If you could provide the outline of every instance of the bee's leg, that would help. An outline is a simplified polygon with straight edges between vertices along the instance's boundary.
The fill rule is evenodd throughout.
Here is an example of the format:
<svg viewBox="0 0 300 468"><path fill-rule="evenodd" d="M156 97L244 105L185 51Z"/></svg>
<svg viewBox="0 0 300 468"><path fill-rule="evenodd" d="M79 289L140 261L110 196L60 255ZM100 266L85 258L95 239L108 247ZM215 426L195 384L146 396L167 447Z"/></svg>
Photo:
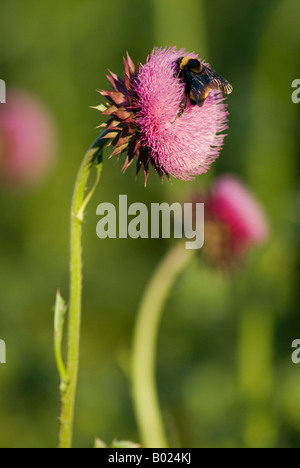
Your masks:
<svg viewBox="0 0 300 468"><path fill-rule="evenodd" d="M181 75L181 73L180 69L179 69L175 71L173 75L175 79L176 78L179 79Z"/></svg>
<svg viewBox="0 0 300 468"><path fill-rule="evenodd" d="M186 93L185 91L184 96L180 104L180 108L179 112L177 116L177 118L181 116L183 113L186 107L187 103L187 91Z"/></svg>
<svg viewBox="0 0 300 468"><path fill-rule="evenodd" d="M181 117L186 107L187 103L187 91L186 93L185 91L184 96L180 104L179 111L176 117L172 123L173 123L180 117Z"/></svg>

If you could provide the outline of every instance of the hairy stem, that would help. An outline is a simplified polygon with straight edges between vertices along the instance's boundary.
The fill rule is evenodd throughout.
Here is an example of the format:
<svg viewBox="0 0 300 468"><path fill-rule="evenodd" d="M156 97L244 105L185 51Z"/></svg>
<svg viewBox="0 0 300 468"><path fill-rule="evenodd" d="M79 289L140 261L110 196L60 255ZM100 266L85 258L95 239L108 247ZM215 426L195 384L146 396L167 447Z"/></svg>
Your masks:
<svg viewBox="0 0 300 468"><path fill-rule="evenodd" d="M62 379L60 388L61 392L61 406L60 421L59 448L71 448L72 443L74 412L79 360L80 331L81 317L82 287L82 224L86 207L92 196L100 179L102 164L102 149L106 141L104 138L106 132L103 132L97 139L86 154L83 160L78 173L74 189L71 208L70 231L70 293L68 319L67 353L66 374ZM86 195L88 178L93 167L97 169L96 181L91 190ZM59 368L62 367L60 362Z"/></svg>

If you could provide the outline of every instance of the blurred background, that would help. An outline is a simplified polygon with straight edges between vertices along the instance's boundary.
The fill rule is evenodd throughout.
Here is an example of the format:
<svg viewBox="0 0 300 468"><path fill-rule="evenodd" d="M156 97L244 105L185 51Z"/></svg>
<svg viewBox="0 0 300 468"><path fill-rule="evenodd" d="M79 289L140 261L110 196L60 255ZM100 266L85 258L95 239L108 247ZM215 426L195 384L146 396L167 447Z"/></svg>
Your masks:
<svg viewBox="0 0 300 468"><path fill-rule="evenodd" d="M7 143L0 130L0 338L6 341L7 364L0 364L0 447L55 447L57 442L59 403L59 381L53 354L53 308L57 287L68 299L68 232L70 203L75 176L84 153L99 132L95 129L104 118L90 107L101 102L95 89L108 89L106 69L122 74L122 56L128 50L132 58L143 63L154 45L183 47L196 52L232 83L234 91L228 100L229 128L223 151L210 172L191 182L174 181L162 184L152 171L145 190L142 173L135 183L133 166L122 176L121 163L105 154L102 180L88 211L84 226L84 277L81 355L74 438L75 447L92 447L96 435L109 443L113 438L139 440L130 393L129 371L131 342L137 307L153 270L172 242L165 240L99 240L96 236L96 206L103 201L117 203L119 194L128 194L128 203L178 201L196 187L205 188L221 173L237 174L261 202L271 225L270 242L251 252L240 271L232 277L210 268L196 257L178 281L167 304L159 337L157 372L159 393L171 447L300 447L300 367L291 362L291 342L300 337L299 294L300 263L299 246L300 199L299 183L300 169L299 107L291 101L291 82L300 76L300 32L298 22L300 7L299 0L230 0L223 2L216 0L113 0L109 2L98 0L0 0L0 76L7 84L7 98L14 93L23 96L22 114L12 116L11 131L14 135L18 160L7 164ZM31 121L43 139L29 152L24 149ZM0 105L0 119L8 100Z"/></svg>

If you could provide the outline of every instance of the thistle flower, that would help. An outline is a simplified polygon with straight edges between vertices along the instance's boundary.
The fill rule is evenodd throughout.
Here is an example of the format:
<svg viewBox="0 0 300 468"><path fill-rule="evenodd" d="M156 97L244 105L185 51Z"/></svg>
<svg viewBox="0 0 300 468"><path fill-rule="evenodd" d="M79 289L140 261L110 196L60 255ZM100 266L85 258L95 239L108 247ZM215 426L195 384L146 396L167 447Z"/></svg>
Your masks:
<svg viewBox="0 0 300 468"><path fill-rule="evenodd" d="M39 100L26 92L18 90L9 90L7 94L7 103L0 105L0 179L3 184L15 187L26 187L34 185L42 179L47 173L54 158L56 143L56 136L53 122L47 110Z"/></svg>
<svg viewBox="0 0 300 468"><path fill-rule="evenodd" d="M147 182L150 163L162 179L164 175L171 176L183 180L189 180L195 176L207 172L212 164L219 155L225 135L219 133L227 128L226 121L227 114L223 96L219 91L211 90L202 108L188 102L184 114L177 118L185 90L185 84L179 80L176 74L176 60L182 56L198 57L194 54L189 54L183 49L170 48L168 49L154 49L143 66L139 64L137 71L128 53L124 61L124 80L111 72L107 77L113 87L112 91L99 91L107 100L107 107L102 113L109 118L108 122L99 126L107 128L106 138L111 138L114 149L112 156L127 153L123 169L124 172L135 159L137 175L142 167Z"/></svg>
<svg viewBox="0 0 300 468"><path fill-rule="evenodd" d="M210 192L204 195L194 197L194 202L201 201L205 203L205 240L203 248L203 253L213 264L227 267L244 257L247 250L253 246L261 244L267 240L269 229L267 219L259 203L242 183L232 175L226 175L217 179L214 186Z"/></svg>

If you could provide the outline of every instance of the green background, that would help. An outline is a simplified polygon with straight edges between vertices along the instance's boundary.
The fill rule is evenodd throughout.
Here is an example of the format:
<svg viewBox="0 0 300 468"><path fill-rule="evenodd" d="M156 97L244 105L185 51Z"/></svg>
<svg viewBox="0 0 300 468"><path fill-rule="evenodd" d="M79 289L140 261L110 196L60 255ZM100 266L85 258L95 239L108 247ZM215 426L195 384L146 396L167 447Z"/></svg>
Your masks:
<svg viewBox="0 0 300 468"><path fill-rule="evenodd" d="M58 379L53 350L53 307L57 288L68 298L68 234L70 201L76 173L85 150L97 135L96 126L104 121L101 115L88 107L101 103L96 89L109 87L105 75L107 69L122 74L122 56L128 50L134 61L144 61L154 45L183 47L196 52L232 83L234 91L228 100L230 123L223 151L210 172L191 183L178 181L161 183L152 171L145 190L142 176L134 182L134 167L121 175L121 163L105 154L102 181L88 210L84 226L84 282L81 354L74 441L75 447L92 447L96 435L108 442L115 438L139 441L130 392L129 373L131 341L137 306L152 272L171 242L164 240L99 240L96 236L96 206L103 201L117 203L119 194L127 194L129 202L177 201L188 194L192 187L205 187L218 175L229 172L239 175L262 202L270 220L271 234L267 245L252 252L238 276L229 278L209 268L196 258L177 282L165 310L158 345L158 388L170 442L175 447L300 447L300 367L291 362L291 342L300 337L299 298L299 224L300 220L299 107L291 102L291 82L300 76L300 33L299 26L300 4L298 0L199 1L195 0L50 0L0 0L0 77L10 86L22 87L38 95L52 112L59 134L59 152L54 170L38 188L18 193L0 187L0 338L6 340L8 364L0 366L0 447L55 447L57 442L59 404Z"/></svg>

